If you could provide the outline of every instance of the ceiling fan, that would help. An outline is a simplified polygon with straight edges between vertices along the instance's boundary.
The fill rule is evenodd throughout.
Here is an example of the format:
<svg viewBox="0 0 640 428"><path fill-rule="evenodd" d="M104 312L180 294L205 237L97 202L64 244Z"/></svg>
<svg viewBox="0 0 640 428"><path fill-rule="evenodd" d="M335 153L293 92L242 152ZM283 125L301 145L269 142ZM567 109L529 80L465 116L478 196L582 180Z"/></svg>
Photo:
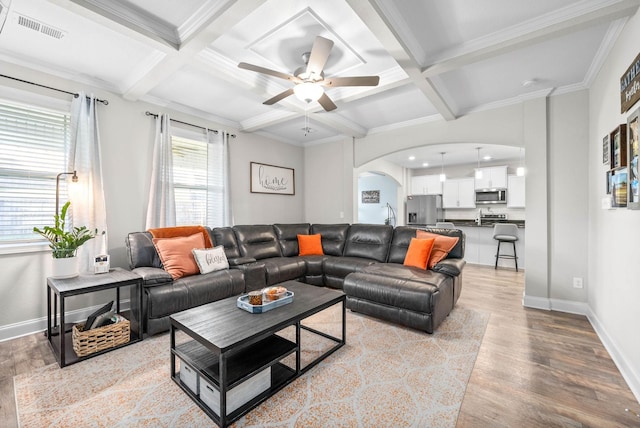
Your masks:
<svg viewBox="0 0 640 428"><path fill-rule="evenodd" d="M322 87L367 86L377 86L379 82L379 76L362 76L325 78L323 70L335 42L317 35L310 52L303 53L302 57L306 65L296 69L292 75L242 62L237 65L240 68L265 74L291 81L295 86L267 100L262 104L271 105L289 96L294 94L300 99L308 103L316 100L327 112L338 108L324 91Z"/></svg>

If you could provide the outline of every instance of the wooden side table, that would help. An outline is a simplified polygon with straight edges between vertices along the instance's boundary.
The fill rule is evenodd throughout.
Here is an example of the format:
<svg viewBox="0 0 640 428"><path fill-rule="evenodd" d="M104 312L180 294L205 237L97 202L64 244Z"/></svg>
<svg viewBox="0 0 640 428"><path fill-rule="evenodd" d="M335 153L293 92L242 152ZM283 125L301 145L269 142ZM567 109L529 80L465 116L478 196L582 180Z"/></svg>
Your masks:
<svg viewBox="0 0 640 428"><path fill-rule="evenodd" d="M143 336L141 325L142 303L142 293L141 278L136 274L121 268L113 268L108 273L98 274L82 274L76 277L63 279L47 278L47 328L46 335L53 352L61 368L77 362L142 340ZM71 332L65 332L65 298L78 295L116 288L116 312L120 314L120 287L131 286L131 297L137 293L139 305L131 308L130 325L130 339L128 343L108 349L83 357L78 357L73 350ZM58 313L52 313L52 295L56 302L60 300L60 334L52 335L52 321L58 317ZM137 299L131 298L132 303Z"/></svg>

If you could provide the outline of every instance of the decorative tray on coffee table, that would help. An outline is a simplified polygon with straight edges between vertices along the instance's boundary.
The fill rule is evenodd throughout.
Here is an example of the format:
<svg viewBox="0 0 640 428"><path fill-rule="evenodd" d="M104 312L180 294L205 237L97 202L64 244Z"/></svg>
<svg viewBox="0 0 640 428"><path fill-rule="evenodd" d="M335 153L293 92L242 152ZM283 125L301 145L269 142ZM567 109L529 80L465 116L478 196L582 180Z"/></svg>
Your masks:
<svg viewBox="0 0 640 428"><path fill-rule="evenodd" d="M294 293L291 291L287 291L283 296L276 300L268 301L263 297L263 305L253 305L249 303L249 298L248 294L242 295L238 297L236 306L251 313L257 314L262 313L287 304L293 302Z"/></svg>

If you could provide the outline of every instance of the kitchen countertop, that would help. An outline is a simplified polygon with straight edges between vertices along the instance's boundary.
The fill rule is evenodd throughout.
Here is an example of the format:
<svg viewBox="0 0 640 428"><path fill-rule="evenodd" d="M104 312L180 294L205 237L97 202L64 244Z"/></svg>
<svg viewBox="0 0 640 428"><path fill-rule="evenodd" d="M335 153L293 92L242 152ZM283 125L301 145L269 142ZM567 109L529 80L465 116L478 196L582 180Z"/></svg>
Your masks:
<svg viewBox="0 0 640 428"><path fill-rule="evenodd" d="M507 223L516 224L520 228L525 228L525 220L502 220L498 221L492 220L486 220L481 222L481 225L478 225L475 220L463 219L447 219L444 221L454 223L455 226L466 227L483 227L492 228L497 223Z"/></svg>

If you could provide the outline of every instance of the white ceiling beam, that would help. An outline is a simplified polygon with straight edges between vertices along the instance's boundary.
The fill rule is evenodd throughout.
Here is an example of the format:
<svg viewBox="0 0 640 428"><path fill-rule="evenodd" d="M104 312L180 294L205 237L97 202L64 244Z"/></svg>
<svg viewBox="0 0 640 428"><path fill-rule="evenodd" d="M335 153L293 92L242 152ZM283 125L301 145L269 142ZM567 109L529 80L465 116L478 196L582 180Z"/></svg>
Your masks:
<svg viewBox="0 0 640 428"><path fill-rule="evenodd" d="M181 45L179 50L171 53L156 66L152 68L124 93L124 97L130 100L136 100L170 77L176 71L184 66L193 62L199 53L257 8L267 0L233 0L227 2L217 15L212 17L204 23L200 30L194 32L189 39Z"/></svg>
<svg viewBox="0 0 640 428"><path fill-rule="evenodd" d="M411 80L422 92L434 106L441 116L447 120L455 120L456 116L446 101L439 92L431 80L423 76L421 67L382 12L372 0L347 0L347 2L354 11L367 26L408 75Z"/></svg>
<svg viewBox="0 0 640 428"><path fill-rule="evenodd" d="M468 65L549 40L603 23L609 22L635 14L640 4L640 0L620 0L618 1L609 1L604 4L600 1L586 3L582 2L559 11L554 11L553 16L546 15L503 31L498 34L493 34L482 39L473 41L455 51L446 52L442 57L435 58L432 65L423 69L422 75L427 78L448 72Z"/></svg>
<svg viewBox="0 0 640 428"><path fill-rule="evenodd" d="M158 33L146 30L134 24L129 20L124 19L120 16L115 15L101 7L99 7L96 3L85 0L48 0L48 1L74 13L112 30L132 38L137 41L166 53L170 52L175 50L177 46L159 35Z"/></svg>

